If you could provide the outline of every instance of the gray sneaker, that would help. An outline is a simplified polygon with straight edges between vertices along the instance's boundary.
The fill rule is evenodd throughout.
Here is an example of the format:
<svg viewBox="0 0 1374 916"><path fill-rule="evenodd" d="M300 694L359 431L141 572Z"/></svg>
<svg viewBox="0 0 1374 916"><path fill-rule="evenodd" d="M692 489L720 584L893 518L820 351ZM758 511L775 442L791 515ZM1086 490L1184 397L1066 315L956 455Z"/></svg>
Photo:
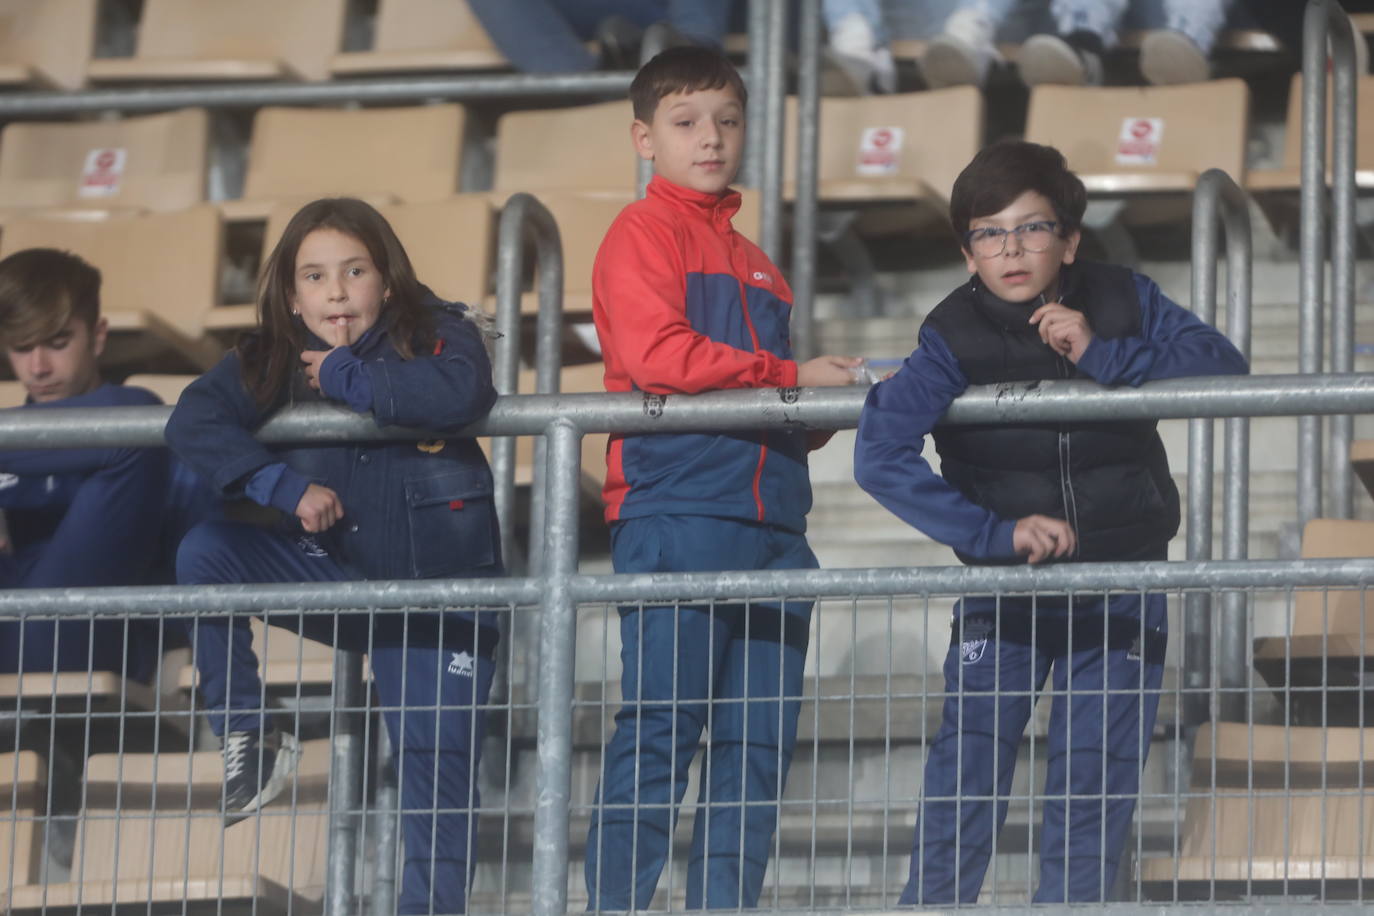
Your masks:
<svg viewBox="0 0 1374 916"><path fill-rule="evenodd" d="M1140 71L1148 82L1155 85L1170 85L1203 82L1211 77L1211 68L1206 56L1192 40L1181 32L1161 29L1149 32L1142 42L1139 60Z"/></svg>
<svg viewBox="0 0 1374 916"><path fill-rule="evenodd" d="M287 786L297 769L300 751L297 738L275 729L265 735L255 731L228 732L223 741L224 769L224 819L226 826L236 823L270 802Z"/></svg>
<svg viewBox="0 0 1374 916"><path fill-rule="evenodd" d="M1017 67L1022 80L1029 86L1049 84L1082 86L1087 85L1100 85L1102 81L1102 66L1100 56L1090 51L1077 49L1062 38L1049 34L1038 34L1031 37L1024 42L1017 56Z"/></svg>

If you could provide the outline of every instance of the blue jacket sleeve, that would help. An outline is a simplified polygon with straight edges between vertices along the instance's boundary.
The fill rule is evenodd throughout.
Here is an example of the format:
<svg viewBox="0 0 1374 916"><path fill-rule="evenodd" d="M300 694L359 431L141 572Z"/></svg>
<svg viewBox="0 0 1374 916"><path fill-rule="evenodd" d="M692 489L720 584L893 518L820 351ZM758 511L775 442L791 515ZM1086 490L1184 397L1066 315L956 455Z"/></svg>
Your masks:
<svg viewBox="0 0 1374 916"><path fill-rule="evenodd" d="M1006 520L972 502L934 472L922 455L924 439L957 396L969 385L957 362L940 336L931 329L922 329L918 347L893 377L871 388L860 418L854 457L855 477L860 486L894 514L934 539L968 555L981 558L1007 558L1015 555L1012 538L1016 520Z"/></svg>
<svg viewBox="0 0 1374 916"><path fill-rule="evenodd" d="M373 416L380 427L393 425L447 432L456 432L485 416L496 400L491 367L479 330L472 322L440 308L437 312L437 342L431 351L417 354L410 360L366 360L363 365L371 384Z"/></svg>
<svg viewBox="0 0 1374 916"><path fill-rule="evenodd" d="M0 472L26 477L46 477L52 475L82 475L108 468L127 460L137 449L118 447L95 447L68 449L31 449L0 452ZM162 403L156 395L143 389L106 384L89 393L45 404L30 404L14 409L27 410L97 407L158 405Z"/></svg>
<svg viewBox="0 0 1374 916"><path fill-rule="evenodd" d="M252 473L280 460L252 435L267 415L259 408L242 382L238 355L230 351L219 363L184 390L168 422L165 435L173 452L218 493L227 496L244 496L244 485Z"/></svg>
<svg viewBox="0 0 1374 916"><path fill-rule="evenodd" d="M1142 314L1142 336L1107 339L1094 337L1077 364L1079 369L1105 385L1126 384L1138 386L1147 381L1179 377L1249 373L1249 367L1244 357L1223 334L1165 296L1155 282L1137 273L1135 281Z"/></svg>

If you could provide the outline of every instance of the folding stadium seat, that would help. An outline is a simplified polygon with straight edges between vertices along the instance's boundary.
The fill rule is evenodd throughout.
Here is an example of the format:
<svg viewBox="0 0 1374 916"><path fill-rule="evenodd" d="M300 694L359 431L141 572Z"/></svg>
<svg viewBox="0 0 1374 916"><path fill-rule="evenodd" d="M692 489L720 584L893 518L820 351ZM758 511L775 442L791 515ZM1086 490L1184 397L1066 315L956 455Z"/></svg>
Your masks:
<svg viewBox="0 0 1374 916"><path fill-rule="evenodd" d="M1292 707L1296 722L1356 725L1360 713L1359 692L1364 690L1367 703L1374 700L1367 671L1374 656L1374 601L1361 590L1328 590L1299 589L1295 591L1291 632L1254 639L1254 666L1274 691ZM1313 518L1304 528L1301 552L1303 558L1374 557L1374 522Z"/></svg>
<svg viewBox="0 0 1374 916"><path fill-rule="evenodd" d="M510 112L500 116L497 126L494 190L505 195L521 191L536 193L551 190L634 194L637 181L637 158L629 143L629 128L633 118L629 100L554 109Z"/></svg>
<svg viewBox="0 0 1374 916"><path fill-rule="evenodd" d="M153 908L202 903L232 912L279 913L318 913L325 880L330 741L303 741L300 763L292 784L264 810L226 828L220 812L223 774L221 752L93 755L86 765L85 795L68 882L15 887L10 902L9 913L46 912L77 906L109 912L114 903Z"/></svg>
<svg viewBox="0 0 1374 916"><path fill-rule="evenodd" d="M1338 885L1374 878L1374 799L1366 789L1374 770L1374 739L1355 728L1305 728L1230 722L1201 725L1196 735L1191 788L1180 833L1177 857L1147 858L1141 862L1140 876L1147 897L1192 899L1268 893L1311 894L1317 881L1325 882L1325 895L1344 896Z"/></svg>
<svg viewBox="0 0 1374 916"><path fill-rule="evenodd" d="M0 898L11 887L27 885L39 880L44 857L44 814L47 809L47 767L43 760L31 750L0 755L0 806L10 811L9 815L0 817Z"/></svg>
<svg viewBox="0 0 1374 916"><path fill-rule="evenodd" d="M353 110L264 107L255 115L242 200L222 202L222 209L228 219L265 219L279 202L288 201L299 204L318 197L341 195L361 197L374 203L432 201L443 199L457 193L465 122L464 108L455 104Z"/></svg>
<svg viewBox="0 0 1374 916"><path fill-rule="evenodd" d="M0 88L13 89L30 87L72 90L82 88L95 44L98 15L98 0L0 0Z"/></svg>
<svg viewBox="0 0 1374 916"><path fill-rule="evenodd" d="M592 433L583 435L582 443L581 482L584 493L599 500L606 473L606 452L609 436L603 433ZM560 393L604 393L604 363L596 362L565 366L560 373ZM516 484L526 485L532 482L534 437L520 437L517 442L516 459ZM530 370L521 370L517 388L521 394L533 394L536 389L535 373ZM489 455L489 439L481 438L480 443Z"/></svg>
<svg viewBox="0 0 1374 916"><path fill-rule="evenodd" d="M1276 168L1251 170L1247 177L1246 187L1253 191L1295 191L1300 187L1301 169L1302 109L1302 77L1300 72L1293 75L1290 87L1285 128L1285 138L1282 165ZM1356 95L1356 183L1362 189L1374 188L1374 76L1363 76L1357 80ZM1328 182L1331 157L1330 132L1328 127L1327 158ZM1328 126L1333 114L1328 100ZM1328 99L1330 98L1331 82L1328 78Z"/></svg>
<svg viewBox="0 0 1374 916"><path fill-rule="evenodd" d="M491 200L486 194L465 194L432 201L401 204L380 204L379 209L395 229L421 281L445 299L481 306L487 298L490 287L493 255ZM217 331L234 331L252 327L256 320L255 305L223 305L213 310L206 319L206 328ZM263 264L276 244L290 219L305 201L295 201L272 209L266 224L262 254Z"/></svg>
<svg viewBox="0 0 1374 916"><path fill-rule="evenodd" d="M229 80L328 79L330 59L342 46L347 0L237 0L232 4L215 0L143 0L136 51L133 57L95 59L88 65L88 76L94 82L180 82Z"/></svg>
<svg viewBox="0 0 1374 916"><path fill-rule="evenodd" d="M27 397L27 393L22 384L16 381L5 381L0 383L0 408L6 408L19 406L23 404Z"/></svg>
<svg viewBox="0 0 1374 916"><path fill-rule="evenodd" d="M143 364L152 359L169 359L176 366L205 369L217 361L222 351L203 335L204 317L216 300L222 223L217 209L207 203L182 210L99 222L27 218L9 221L0 237L0 257L29 247L53 247L75 252L102 270L102 313L109 323L111 335L104 360L107 365Z"/></svg>
<svg viewBox="0 0 1374 916"><path fill-rule="evenodd" d="M69 122L11 122L0 131L0 216L37 209L85 215L95 211L177 210L204 201L207 177L208 114L204 109L185 109L174 112L122 119Z"/></svg>
<svg viewBox="0 0 1374 916"><path fill-rule="evenodd" d="M335 650L326 644L301 637L292 631L278 626L268 626L257 618L252 618L249 623L253 636L253 647L259 659L259 675L264 686L270 694L289 699L295 697L298 689L305 694L327 693L333 682ZM197 672L193 662L183 666L177 683L184 690L195 689Z"/></svg>
<svg viewBox="0 0 1374 916"><path fill-rule="evenodd" d="M1374 495L1374 440L1355 440L1351 445L1350 460L1356 475L1364 486L1366 491Z"/></svg>
<svg viewBox="0 0 1374 916"><path fill-rule="evenodd" d="M335 76L344 76L423 71L444 71L501 68L510 66L505 58L495 47L471 11L467 0L378 0L373 47L370 51L338 54L332 59L331 68Z"/></svg>
<svg viewBox="0 0 1374 916"><path fill-rule="evenodd" d="M1091 195L1120 196L1138 193L1177 192L1190 195L1200 173L1212 167L1223 169L1240 184L1244 181L1249 92L1243 80L1225 79L1182 86L1135 88L1040 86L1031 91L1025 139L1054 146L1064 153L1071 168L1082 178Z"/></svg>

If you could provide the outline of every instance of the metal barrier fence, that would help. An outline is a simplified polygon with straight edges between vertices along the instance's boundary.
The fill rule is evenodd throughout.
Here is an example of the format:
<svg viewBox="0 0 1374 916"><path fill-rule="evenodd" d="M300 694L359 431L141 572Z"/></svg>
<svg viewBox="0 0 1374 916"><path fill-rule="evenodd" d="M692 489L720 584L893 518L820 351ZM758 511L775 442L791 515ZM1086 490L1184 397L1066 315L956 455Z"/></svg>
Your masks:
<svg viewBox="0 0 1374 916"><path fill-rule="evenodd" d="M584 749L597 743L600 729L612 697L580 694L575 670L576 646L600 625L603 657L609 607L649 602L675 607L712 602L758 607L783 596L815 600L811 692L794 699L811 705L812 736L799 745L796 761L812 755L811 792L797 770L777 810L785 826L772 845L774 869L766 883L765 904L796 908L891 906L903 880L901 834L909 829L916 802L914 773L904 788L893 784L879 802L856 789L820 791L816 766L835 734L846 756L858 743L857 722L823 734L814 730L820 705L858 708L877 703L885 722L908 702L923 722L943 696L936 688L892 689L896 654L912 631L938 631L930 612L945 613L940 598L964 595L1029 596L1165 593L1177 600L1195 592L1222 596L1239 591L1247 608L1247 633L1292 634L1291 624L1252 626L1260 607L1282 616L1294 590L1325 589L1361 591L1374 581L1374 561L1245 561L1069 565L1047 568L923 568L623 576L578 574L578 439L584 430L654 431L777 427L842 428L854 426L863 392L831 389L734 392L647 400L641 395L539 395L503 398L472 434L549 436L549 461L544 560L540 575L498 580L347 583L325 589L315 585L12 591L0 593L0 617L28 619L105 616L134 621L285 610L305 616L433 608L491 608L509 617L539 608L539 691L488 705L488 714L506 719L484 777L491 802L482 803L472 912L562 913L581 899L568 893L580 883L568 869L577 861L593 775ZM221 834L214 809L219 789L211 760L190 757L185 742L158 756L156 743L149 765L161 774L141 791L118 773L134 761L122 741L135 742L139 717L123 687L106 713L92 707L93 676L82 675L75 712L58 701L69 695L50 682L14 706L20 724L72 722L87 736L102 720L118 722L112 756L92 755L84 780L68 781L86 793L86 807L53 811L54 795L43 808L20 805L18 780L11 791L17 824L48 825L56 812L103 844L99 823L121 824L123 806L95 807L90 799L128 798L135 813L154 810L155 798L186 799L176 811L195 811L217 831L198 833L184 826L175 841L144 831L130 847L119 841L114 859L81 857L82 866L116 867L121 855L137 873L119 876L136 900L168 893L176 902L209 885L223 898L249 899L249 909L309 912L321 901L250 868L246 877L229 875L231 864L270 862L290 879L308 851L328 849L328 912L357 911L360 892L385 912L394 876L360 877L357 849L372 850L370 876L395 855L377 842L388 820L385 784L361 750L378 739L356 671L343 668L321 710L328 725L315 724L315 733L334 739L332 767L315 756L289 795L297 839L306 844L290 856L266 842L277 807L248 822L260 845L234 859L222 850L193 866L188 853ZM1076 381L972 390L952 406L947 422L964 423L1009 420L1322 414L1374 410L1374 380L1361 376L1263 376L1175 380L1119 392ZM89 411L70 409L57 418L29 411L0 417L0 440L8 447L61 447L85 443L152 445L160 443L166 408L127 408ZM1177 879L1142 876L1127 882L1130 899L1178 899L1198 889L1196 855L1186 836L1140 819L1157 818L1161 799L1181 811L1194 801L1187 790L1166 781L1161 788L1141 788L1137 801L1151 811L1135 816L1133 845L1142 863L1178 848L1170 867L1180 868L1184 851L1194 862ZM368 420L341 408L298 408L272 419L259 434L266 441L334 441L424 437L419 431L379 430ZM1282 891L1312 871L1306 871L1238 872L1231 864L1202 882L1207 900L1236 890L1265 894L1277 883ZM1256 711L1257 682L1251 673L1239 684L1171 684L1162 690L1176 709L1203 695L1212 709L1238 695L1249 713ZM850 667L848 689L820 667L842 641L844 628L876 637L883 650L864 668ZM861 853L881 863L875 878L845 878L837 886L801 876L838 866L814 857L834 847L838 837L847 869ZM931 732L872 731L873 765L894 773L893 748L905 741L916 756ZM10 895L14 912L58 893L61 875L28 872L38 883ZM988 891L993 901L1021 905L1032 879L1022 866L1010 883L999 878ZM1340 773L1317 787L1346 789L1352 772L1363 774L1363 749ZM1334 693L1324 680L1317 688L1293 684L1287 691L1331 696L1349 707L1351 693ZM129 859L141 843L145 851L171 843L184 857ZM1172 755L1184 757L1189 722L1174 716ZM1032 788L1010 794L1019 810L1031 812L1045 800ZM65 892L115 895L121 885L90 880ZM179 712L154 699L144 720L158 723L170 712L190 721L184 705ZM1232 859L1228 838L1218 835L1214 872ZM1277 669L1293 671L1312 660L1291 650ZM1027 825L1010 848L1034 850L1034 829ZM1318 887L1325 900L1327 885L1362 877L1356 865ZM1292 771L1317 768L1309 754L1279 766ZM1242 783L1244 799L1264 787L1271 774ZM882 677L882 690L857 688L860 675ZM1287 726L1313 720L1284 712L1273 720ZM14 873L19 828L12 825L9 856ZM659 903L671 905L684 884L679 875L669 893ZM511 639L500 651L512 654L531 650ZM1291 744L1309 751L1314 740L1305 732ZM1356 678L1363 672L1362 654L1349 665ZM116 775L90 770L101 759ZM1179 652L1189 654L1191 637L1185 633ZM1286 797L1296 797L1296 783L1285 783ZM797 844L816 851L796 859ZM527 878L522 864L525 847L531 860ZM1363 712L1363 692L1357 689L1356 711ZM999 858L1002 878L1013 866ZM532 714L536 741L528 746ZM534 753L533 788L527 771ZM303 682L298 669L286 681ZM299 653L287 665L306 662ZM1360 821L1354 837L1366 837ZM838 629L824 622L840 618Z"/></svg>

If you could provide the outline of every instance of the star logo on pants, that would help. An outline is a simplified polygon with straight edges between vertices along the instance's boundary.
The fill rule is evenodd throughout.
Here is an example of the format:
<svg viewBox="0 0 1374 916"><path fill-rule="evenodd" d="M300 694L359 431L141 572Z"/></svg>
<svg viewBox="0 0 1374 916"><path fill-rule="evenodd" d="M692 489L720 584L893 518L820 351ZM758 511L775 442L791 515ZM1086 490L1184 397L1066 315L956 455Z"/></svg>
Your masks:
<svg viewBox="0 0 1374 916"><path fill-rule="evenodd" d="M452 658L447 669L449 674L472 678L474 673L474 657L466 651L452 653Z"/></svg>

